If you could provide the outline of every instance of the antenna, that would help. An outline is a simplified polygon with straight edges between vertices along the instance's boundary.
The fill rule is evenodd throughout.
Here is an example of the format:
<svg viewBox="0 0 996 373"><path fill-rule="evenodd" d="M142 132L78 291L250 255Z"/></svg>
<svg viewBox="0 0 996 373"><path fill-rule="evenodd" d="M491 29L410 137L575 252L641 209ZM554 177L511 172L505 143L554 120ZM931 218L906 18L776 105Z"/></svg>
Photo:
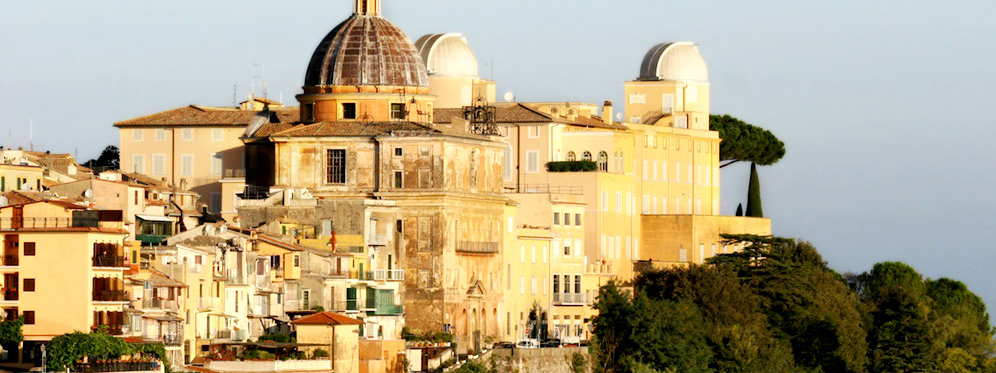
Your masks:
<svg viewBox="0 0 996 373"><path fill-rule="evenodd" d="M238 94L238 85L236 82L234 85L233 83L233 88L232 99L233 107L238 107L238 102L237 98Z"/></svg>
<svg viewBox="0 0 996 373"><path fill-rule="evenodd" d="M29 149L30 151L34 151L33 146L33 118L29 118Z"/></svg>

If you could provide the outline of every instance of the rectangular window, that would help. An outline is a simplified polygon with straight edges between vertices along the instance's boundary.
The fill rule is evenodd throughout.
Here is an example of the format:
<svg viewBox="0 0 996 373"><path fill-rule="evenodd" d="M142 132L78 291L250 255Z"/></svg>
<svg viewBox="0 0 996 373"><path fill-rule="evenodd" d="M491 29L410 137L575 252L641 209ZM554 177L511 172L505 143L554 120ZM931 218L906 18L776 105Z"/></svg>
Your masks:
<svg viewBox="0 0 996 373"><path fill-rule="evenodd" d="M223 171L223 155L220 153L215 153L212 158L212 175L216 177L222 177Z"/></svg>
<svg viewBox="0 0 996 373"><path fill-rule="evenodd" d="M156 129L155 132L155 140L158 141L165 141L166 139L166 130L162 129Z"/></svg>
<svg viewBox="0 0 996 373"><path fill-rule="evenodd" d="M616 192L616 212L618 213L622 213L624 208L623 203L623 196L622 192Z"/></svg>
<svg viewBox="0 0 996 373"><path fill-rule="evenodd" d="M342 149L331 149L327 151L327 168L326 183L331 184L346 184L346 150Z"/></svg>
<svg viewBox="0 0 996 373"><path fill-rule="evenodd" d="M668 181L667 165L667 161L666 160L661 162L661 181L665 181L664 182Z"/></svg>
<svg viewBox="0 0 996 373"><path fill-rule="evenodd" d="M672 113L674 104L674 94L664 94L662 100L662 113L667 114Z"/></svg>
<svg viewBox="0 0 996 373"><path fill-rule="evenodd" d="M571 254L571 250L570 246L564 246L564 256L570 256Z"/></svg>
<svg viewBox="0 0 996 373"><path fill-rule="evenodd" d="M184 128L182 131L182 136L183 140L188 141L193 141L194 137L193 130L192 128Z"/></svg>
<svg viewBox="0 0 996 373"><path fill-rule="evenodd" d="M527 154L527 172L531 173L535 173L539 172L539 155L538 151L527 151L526 156Z"/></svg>
<svg viewBox="0 0 996 373"><path fill-rule="evenodd" d="M405 108L405 104L401 103L391 103L391 118L397 120L403 120L407 117Z"/></svg>
<svg viewBox="0 0 996 373"><path fill-rule="evenodd" d="M143 141L143 131L145 131L140 129L136 129L132 131L133 137L133 141Z"/></svg>
<svg viewBox="0 0 996 373"><path fill-rule="evenodd" d="M395 147L394 150L394 156L397 157L402 157L404 154L403 148L401 147Z"/></svg>
<svg viewBox="0 0 996 373"><path fill-rule="evenodd" d="M24 246L24 256L35 256L36 254L36 243L34 242L25 242L23 248Z"/></svg>
<svg viewBox="0 0 996 373"><path fill-rule="evenodd" d="M157 154L152 156L153 164L152 176L165 176L166 172L165 171L165 155L161 154Z"/></svg>
<svg viewBox="0 0 996 373"><path fill-rule="evenodd" d="M528 138L539 138L540 136L540 128L537 126L529 126L528 129L527 134Z"/></svg>
<svg viewBox="0 0 996 373"><path fill-rule="evenodd" d="M503 164L504 168L503 169L503 173L504 181L513 181L513 176L512 161L513 163L511 147L506 145L503 151L504 155Z"/></svg>
<svg viewBox="0 0 996 373"><path fill-rule="evenodd" d="M220 128L216 128L212 129L212 140L215 142L220 142L224 140L224 130Z"/></svg>
<svg viewBox="0 0 996 373"><path fill-rule="evenodd" d="M642 94L631 94L629 98L630 102L630 104L645 104L646 102L646 95Z"/></svg>
<svg viewBox="0 0 996 373"><path fill-rule="evenodd" d="M553 217L553 224L556 225L560 225L560 213L558 212L554 212Z"/></svg>
<svg viewBox="0 0 996 373"><path fill-rule="evenodd" d="M194 156L190 154L181 155L181 176L185 177L189 177L193 176L194 170L193 172L194 164Z"/></svg>
<svg viewBox="0 0 996 373"><path fill-rule="evenodd" d="M22 316L24 320L24 324L27 325L34 325L35 323L35 311L23 311Z"/></svg>
<svg viewBox="0 0 996 373"><path fill-rule="evenodd" d="M342 103L342 119L357 119L356 103Z"/></svg>
<svg viewBox="0 0 996 373"><path fill-rule="evenodd" d="M654 159L653 163L652 180L657 181L658 179L658 161Z"/></svg>
<svg viewBox="0 0 996 373"><path fill-rule="evenodd" d="M403 172L401 171L394 171L394 188L399 189L404 187L403 178Z"/></svg>
<svg viewBox="0 0 996 373"><path fill-rule="evenodd" d="M687 117L683 115L680 115L675 117L674 127L677 128L688 128L687 125Z"/></svg>
<svg viewBox="0 0 996 373"><path fill-rule="evenodd" d="M133 172L138 173L143 173L145 172L144 167L144 157L141 155L136 154L132 156L132 163L133 161L132 168Z"/></svg>
<svg viewBox="0 0 996 373"><path fill-rule="evenodd" d="M35 284L35 279L27 279L27 278L23 280L24 282L23 287L25 292L35 292L35 288L36 282Z"/></svg>
<svg viewBox="0 0 996 373"><path fill-rule="evenodd" d="M577 226L581 226L581 215L582 214L578 213L576 214L575 215L575 225Z"/></svg>

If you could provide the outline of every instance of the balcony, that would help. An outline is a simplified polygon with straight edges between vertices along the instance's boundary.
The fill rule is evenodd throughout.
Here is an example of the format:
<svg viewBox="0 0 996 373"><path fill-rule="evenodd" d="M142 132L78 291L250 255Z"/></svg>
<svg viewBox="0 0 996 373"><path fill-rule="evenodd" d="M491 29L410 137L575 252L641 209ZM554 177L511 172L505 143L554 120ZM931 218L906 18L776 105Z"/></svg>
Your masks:
<svg viewBox="0 0 996 373"><path fill-rule="evenodd" d="M233 335L232 331L230 330L216 330L212 339L232 339Z"/></svg>
<svg viewBox="0 0 996 373"><path fill-rule="evenodd" d="M553 293L553 301L554 305L567 306L581 306L586 304L586 299L585 294L581 293Z"/></svg>
<svg viewBox="0 0 996 373"><path fill-rule="evenodd" d="M157 246L162 245L166 242L169 237L168 235L141 234L140 234L136 236L136 240L141 242L143 246Z"/></svg>
<svg viewBox="0 0 996 373"><path fill-rule="evenodd" d="M159 338L165 345L172 346L178 346L182 344L183 340L182 335L172 334L170 335L164 335Z"/></svg>
<svg viewBox="0 0 996 373"><path fill-rule="evenodd" d="M505 191L510 193L527 194L555 194L578 195L583 195L584 191L584 187L581 185L560 185L538 184L510 184L504 186Z"/></svg>
<svg viewBox="0 0 996 373"><path fill-rule="evenodd" d="M3 255L2 260L2 265L5 266L18 266L19 264L19 256L15 254L16 255Z"/></svg>
<svg viewBox="0 0 996 373"><path fill-rule="evenodd" d="M98 302L126 302L130 301L128 294L128 292L121 290L104 290L102 291L94 291L92 300Z"/></svg>
<svg viewBox="0 0 996 373"><path fill-rule="evenodd" d="M114 336L119 336L123 335L124 326L119 324L102 324L91 327L91 330L95 332L101 330L105 331L108 334Z"/></svg>
<svg viewBox="0 0 996 373"><path fill-rule="evenodd" d="M155 298L151 299L144 299L142 302L142 308L146 310L153 309L158 309L174 311L178 311L178 305L176 300L162 299Z"/></svg>
<svg viewBox="0 0 996 373"><path fill-rule="evenodd" d="M92 263L94 267L113 268L128 268L128 258L121 256L107 256L103 255L101 256L96 256L92 257Z"/></svg>
<svg viewBox="0 0 996 373"><path fill-rule="evenodd" d="M405 270L374 270L371 272L371 276L374 281L404 281L405 274Z"/></svg>
<svg viewBox="0 0 996 373"><path fill-rule="evenodd" d="M15 301L19 300L19 294L18 290L15 288L13 289L5 289L3 292L3 300L8 301Z"/></svg>
<svg viewBox="0 0 996 373"><path fill-rule="evenodd" d="M404 313L404 309L402 305L384 304L377 304L376 310L374 312L375 315L382 316L388 316L401 315Z"/></svg>
<svg viewBox="0 0 996 373"><path fill-rule="evenodd" d="M488 242L466 241L459 241L456 250L459 253L482 254L495 254L499 252L499 242Z"/></svg>

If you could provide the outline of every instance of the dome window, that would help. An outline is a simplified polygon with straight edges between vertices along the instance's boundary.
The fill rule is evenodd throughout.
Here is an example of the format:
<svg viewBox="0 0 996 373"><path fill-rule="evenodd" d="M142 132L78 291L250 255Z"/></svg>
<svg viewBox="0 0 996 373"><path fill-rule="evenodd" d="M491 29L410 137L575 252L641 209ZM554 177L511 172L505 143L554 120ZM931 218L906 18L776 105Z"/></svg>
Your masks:
<svg viewBox="0 0 996 373"><path fill-rule="evenodd" d="M357 119L356 107L356 103L342 103L342 119Z"/></svg>

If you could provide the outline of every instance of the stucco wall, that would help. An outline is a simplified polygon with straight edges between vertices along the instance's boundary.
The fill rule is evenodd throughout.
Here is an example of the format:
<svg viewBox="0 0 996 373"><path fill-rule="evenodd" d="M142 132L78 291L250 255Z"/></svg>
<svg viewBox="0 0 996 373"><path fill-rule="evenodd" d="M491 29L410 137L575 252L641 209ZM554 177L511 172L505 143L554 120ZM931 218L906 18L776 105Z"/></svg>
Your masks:
<svg viewBox="0 0 996 373"><path fill-rule="evenodd" d="M554 373L573 373L570 362L575 352L583 355L587 362L588 371L591 372L591 363L587 348L546 348L542 349L502 349L494 350L483 356L481 361L486 362L491 361L496 364L497 372L517 372L524 373L531 372Z"/></svg>

